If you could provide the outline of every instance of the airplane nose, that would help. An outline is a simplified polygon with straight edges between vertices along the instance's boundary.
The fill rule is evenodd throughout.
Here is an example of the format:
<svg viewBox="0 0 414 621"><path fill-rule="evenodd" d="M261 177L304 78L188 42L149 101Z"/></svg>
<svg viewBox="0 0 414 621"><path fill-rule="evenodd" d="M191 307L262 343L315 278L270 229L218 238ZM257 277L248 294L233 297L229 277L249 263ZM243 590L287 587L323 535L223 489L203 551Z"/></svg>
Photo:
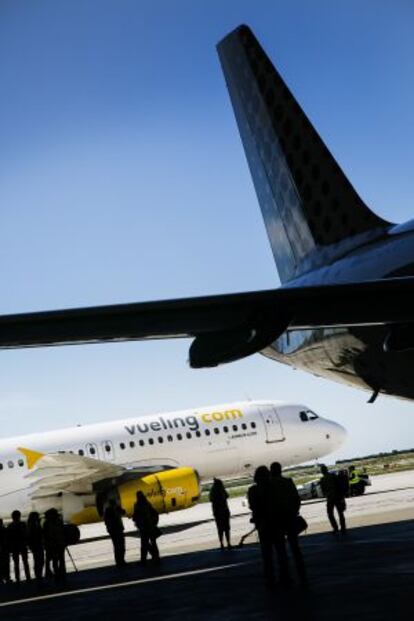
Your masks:
<svg viewBox="0 0 414 621"><path fill-rule="evenodd" d="M333 445L336 449L340 447L344 442L347 436L347 432L345 428L341 425L337 423L332 423L332 427L330 431L330 438Z"/></svg>

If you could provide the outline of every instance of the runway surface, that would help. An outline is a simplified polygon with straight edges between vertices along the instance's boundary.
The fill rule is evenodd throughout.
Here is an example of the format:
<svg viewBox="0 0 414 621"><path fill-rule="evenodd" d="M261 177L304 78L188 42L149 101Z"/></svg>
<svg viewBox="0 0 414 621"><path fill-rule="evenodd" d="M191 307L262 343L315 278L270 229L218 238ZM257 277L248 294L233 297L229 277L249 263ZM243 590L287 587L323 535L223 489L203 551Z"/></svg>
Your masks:
<svg viewBox="0 0 414 621"><path fill-rule="evenodd" d="M165 516L161 525L165 532L159 542L164 558L161 567L149 565L143 568L136 563L139 540L132 536L127 539L129 565L122 572L113 568L111 547L101 526L83 527L83 535L93 540L71 548L75 561L83 571L69 574L65 588L56 590L53 584L48 584L39 591L34 584L11 585L0 590L0 614L6 621L50 618L57 621L117 619L120 615L145 619L197 620L224 619L297 619L321 620L360 618L365 620L405 619L411 606L411 591L414 573L414 472L375 477L368 495L348 500L347 520L352 527L347 537L333 536L329 531L323 501L305 503L302 511L310 526L307 534L300 538L309 573L310 587L306 590L294 585L289 591L277 586L272 592L265 589L262 578L259 549L253 536L250 543L241 548L223 552L216 548L216 535L209 505L201 505L185 512ZM232 529L234 543L250 528L248 511L239 498L231 502L233 518Z"/></svg>

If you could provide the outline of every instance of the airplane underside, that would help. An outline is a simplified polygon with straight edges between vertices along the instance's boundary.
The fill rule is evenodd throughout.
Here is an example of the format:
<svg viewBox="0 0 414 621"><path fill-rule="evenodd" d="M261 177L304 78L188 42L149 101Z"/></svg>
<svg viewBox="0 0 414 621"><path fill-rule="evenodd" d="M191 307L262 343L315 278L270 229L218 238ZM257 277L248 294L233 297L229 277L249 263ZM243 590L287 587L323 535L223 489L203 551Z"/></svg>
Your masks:
<svg viewBox="0 0 414 621"><path fill-rule="evenodd" d="M407 399L414 399L414 384L412 374L414 362L414 351L384 351L384 342L390 329L384 326L353 328L335 328L300 331L286 333L269 347L261 352L265 356L291 366L314 374L314 375L370 391L392 395Z"/></svg>

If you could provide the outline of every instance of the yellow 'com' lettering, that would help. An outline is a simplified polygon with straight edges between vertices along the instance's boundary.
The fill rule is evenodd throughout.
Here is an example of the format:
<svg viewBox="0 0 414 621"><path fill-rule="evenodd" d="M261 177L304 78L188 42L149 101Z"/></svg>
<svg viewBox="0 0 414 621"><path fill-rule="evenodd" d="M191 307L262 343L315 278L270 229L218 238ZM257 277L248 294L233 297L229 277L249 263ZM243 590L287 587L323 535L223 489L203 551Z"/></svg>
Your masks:
<svg viewBox="0 0 414 621"><path fill-rule="evenodd" d="M206 413L201 415L201 420L205 423L220 422L224 420L233 419L238 418L243 416L242 412L236 408L232 410L221 411L217 411L210 413Z"/></svg>

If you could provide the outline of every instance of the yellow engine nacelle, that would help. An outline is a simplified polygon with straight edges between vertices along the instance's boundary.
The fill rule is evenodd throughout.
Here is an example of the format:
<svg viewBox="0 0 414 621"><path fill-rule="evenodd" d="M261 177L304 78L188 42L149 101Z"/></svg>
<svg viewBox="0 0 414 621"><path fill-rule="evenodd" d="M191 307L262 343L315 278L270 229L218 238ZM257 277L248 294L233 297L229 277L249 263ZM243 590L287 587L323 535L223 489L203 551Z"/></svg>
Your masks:
<svg viewBox="0 0 414 621"><path fill-rule="evenodd" d="M183 467L153 474L148 475L139 479L128 481L119 485L117 490L119 495L120 502L128 517L132 517L137 492L141 490L159 514L166 513L183 509L188 508L196 504L199 499L201 491L199 477L196 471L189 467Z"/></svg>

